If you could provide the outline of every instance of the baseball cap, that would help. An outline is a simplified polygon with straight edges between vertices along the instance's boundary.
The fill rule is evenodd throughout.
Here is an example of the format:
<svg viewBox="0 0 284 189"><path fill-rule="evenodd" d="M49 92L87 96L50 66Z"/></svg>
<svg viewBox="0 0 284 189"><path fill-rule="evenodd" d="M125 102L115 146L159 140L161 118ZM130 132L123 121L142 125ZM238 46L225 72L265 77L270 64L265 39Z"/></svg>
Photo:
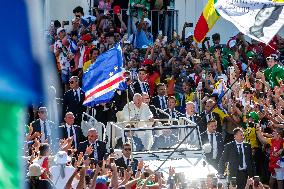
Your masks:
<svg viewBox="0 0 284 189"><path fill-rule="evenodd" d="M61 27L60 26L57 30L57 34L58 36L61 31L65 31L65 29Z"/></svg>

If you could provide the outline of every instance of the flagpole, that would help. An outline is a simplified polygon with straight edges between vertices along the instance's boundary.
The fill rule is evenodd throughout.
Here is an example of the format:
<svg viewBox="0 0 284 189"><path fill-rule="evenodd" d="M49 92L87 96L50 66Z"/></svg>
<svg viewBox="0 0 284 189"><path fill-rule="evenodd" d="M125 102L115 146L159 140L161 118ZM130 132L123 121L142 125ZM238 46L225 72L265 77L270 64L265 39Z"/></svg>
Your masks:
<svg viewBox="0 0 284 189"><path fill-rule="evenodd" d="M133 142L132 129L131 131L132 125L130 125L130 129L129 133L130 131L131 145L131 162L133 162ZM128 85L126 91L127 96L127 100L128 114L129 121L131 121L130 116L130 111L129 100L129 96Z"/></svg>

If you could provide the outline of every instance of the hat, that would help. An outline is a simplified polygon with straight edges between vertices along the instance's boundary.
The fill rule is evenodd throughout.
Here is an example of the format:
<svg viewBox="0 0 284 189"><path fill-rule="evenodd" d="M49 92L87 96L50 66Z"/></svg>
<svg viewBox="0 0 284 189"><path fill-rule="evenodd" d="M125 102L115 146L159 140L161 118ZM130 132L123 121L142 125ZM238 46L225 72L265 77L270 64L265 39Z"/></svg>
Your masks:
<svg viewBox="0 0 284 189"><path fill-rule="evenodd" d="M259 118L258 114L254 111L249 113L249 117L253 119L254 123L258 123L259 122Z"/></svg>
<svg viewBox="0 0 284 189"><path fill-rule="evenodd" d="M248 51L246 54L247 58L253 58L255 55L256 54L252 51Z"/></svg>
<svg viewBox="0 0 284 189"><path fill-rule="evenodd" d="M60 26L57 30L57 34L58 36L61 31L65 31L65 29L61 27Z"/></svg>
<svg viewBox="0 0 284 189"><path fill-rule="evenodd" d="M57 164L61 164L59 165L64 164L65 164L71 161L71 159L67 154L65 151L59 151L58 153L57 151L56 157L55 155L54 162Z"/></svg>
<svg viewBox="0 0 284 189"><path fill-rule="evenodd" d="M82 41L87 41L87 42L91 41L92 38L91 35L87 33L88 34L84 34L81 38Z"/></svg>
<svg viewBox="0 0 284 189"><path fill-rule="evenodd" d="M101 183L101 184L105 184L110 181L108 177L104 176L98 176L96 182L96 184Z"/></svg>
<svg viewBox="0 0 284 189"><path fill-rule="evenodd" d="M95 189L108 189L107 185L102 183L97 183L95 187Z"/></svg>
<svg viewBox="0 0 284 189"><path fill-rule="evenodd" d="M143 65L152 65L153 63L154 62L150 59L145 59L142 64Z"/></svg>
<svg viewBox="0 0 284 189"><path fill-rule="evenodd" d="M271 59L278 61L278 57L279 59L278 55L274 54L271 54L270 56L266 58L266 60Z"/></svg>
<svg viewBox="0 0 284 189"><path fill-rule="evenodd" d="M193 32L189 31L186 35L185 38L187 38L191 36L193 36Z"/></svg>
<svg viewBox="0 0 284 189"><path fill-rule="evenodd" d="M113 11L115 15L116 15L121 12L121 7L117 5L116 4L113 8Z"/></svg>
<svg viewBox="0 0 284 189"><path fill-rule="evenodd" d="M43 170L40 165L38 163L34 163L30 165L29 168L29 173L28 171L27 176L39 176L44 172L44 168Z"/></svg>
<svg viewBox="0 0 284 189"><path fill-rule="evenodd" d="M228 45L230 49L231 48L234 47L236 44L236 40L231 40Z"/></svg>
<svg viewBox="0 0 284 189"><path fill-rule="evenodd" d="M144 18L144 22L146 22L148 27L152 26L151 25L151 21L147 18Z"/></svg>

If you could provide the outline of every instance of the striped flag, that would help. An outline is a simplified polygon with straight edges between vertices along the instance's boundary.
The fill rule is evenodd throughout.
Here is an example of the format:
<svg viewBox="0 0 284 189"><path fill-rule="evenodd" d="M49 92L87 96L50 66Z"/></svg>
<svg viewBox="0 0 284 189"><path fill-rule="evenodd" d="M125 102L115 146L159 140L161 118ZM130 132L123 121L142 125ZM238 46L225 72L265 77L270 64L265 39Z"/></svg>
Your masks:
<svg viewBox="0 0 284 189"><path fill-rule="evenodd" d="M24 132L24 128L26 112L26 105L31 102L33 102L43 95L40 65L36 61L32 53L31 36L31 31L29 26L27 6L27 1L6 1L2 3L3 8L0 12L0 15L2 19L1 24L4 28L0 30L1 43L0 52L0 118L1 122L0 133L0 188L11 189L19 189L23 184L22 177L24 172L21 168L21 162L22 148Z"/></svg>
<svg viewBox="0 0 284 189"><path fill-rule="evenodd" d="M116 45L116 46L104 53L98 56L96 60L86 71L83 76L83 88L85 92L85 99L83 104L87 106L92 106L97 104L109 102L113 97L116 89L122 90L126 90L126 85L123 74L123 64L122 51L120 45Z"/></svg>
<svg viewBox="0 0 284 189"><path fill-rule="evenodd" d="M194 30L194 40L199 43L203 41L207 34L212 28L220 16L216 9L215 10L214 4L218 1L216 0L208 0L208 2L205 7L201 15L198 20L198 21Z"/></svg>

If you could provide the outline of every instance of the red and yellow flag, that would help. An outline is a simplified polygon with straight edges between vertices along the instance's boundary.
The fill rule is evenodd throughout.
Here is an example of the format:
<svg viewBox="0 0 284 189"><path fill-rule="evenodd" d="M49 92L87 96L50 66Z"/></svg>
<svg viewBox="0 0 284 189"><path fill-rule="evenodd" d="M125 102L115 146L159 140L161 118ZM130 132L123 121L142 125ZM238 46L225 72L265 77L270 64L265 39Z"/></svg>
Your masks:
<svg viewBox="0 0 284 189"><path fill-rule="evenodd" d="M205 7L196 25L194 32L194 40L199 43L203 41L207 34L208 33L219 18L220 16L216 9L215 10L214 3L218 0L208 0L208 2Z"/></svg>

